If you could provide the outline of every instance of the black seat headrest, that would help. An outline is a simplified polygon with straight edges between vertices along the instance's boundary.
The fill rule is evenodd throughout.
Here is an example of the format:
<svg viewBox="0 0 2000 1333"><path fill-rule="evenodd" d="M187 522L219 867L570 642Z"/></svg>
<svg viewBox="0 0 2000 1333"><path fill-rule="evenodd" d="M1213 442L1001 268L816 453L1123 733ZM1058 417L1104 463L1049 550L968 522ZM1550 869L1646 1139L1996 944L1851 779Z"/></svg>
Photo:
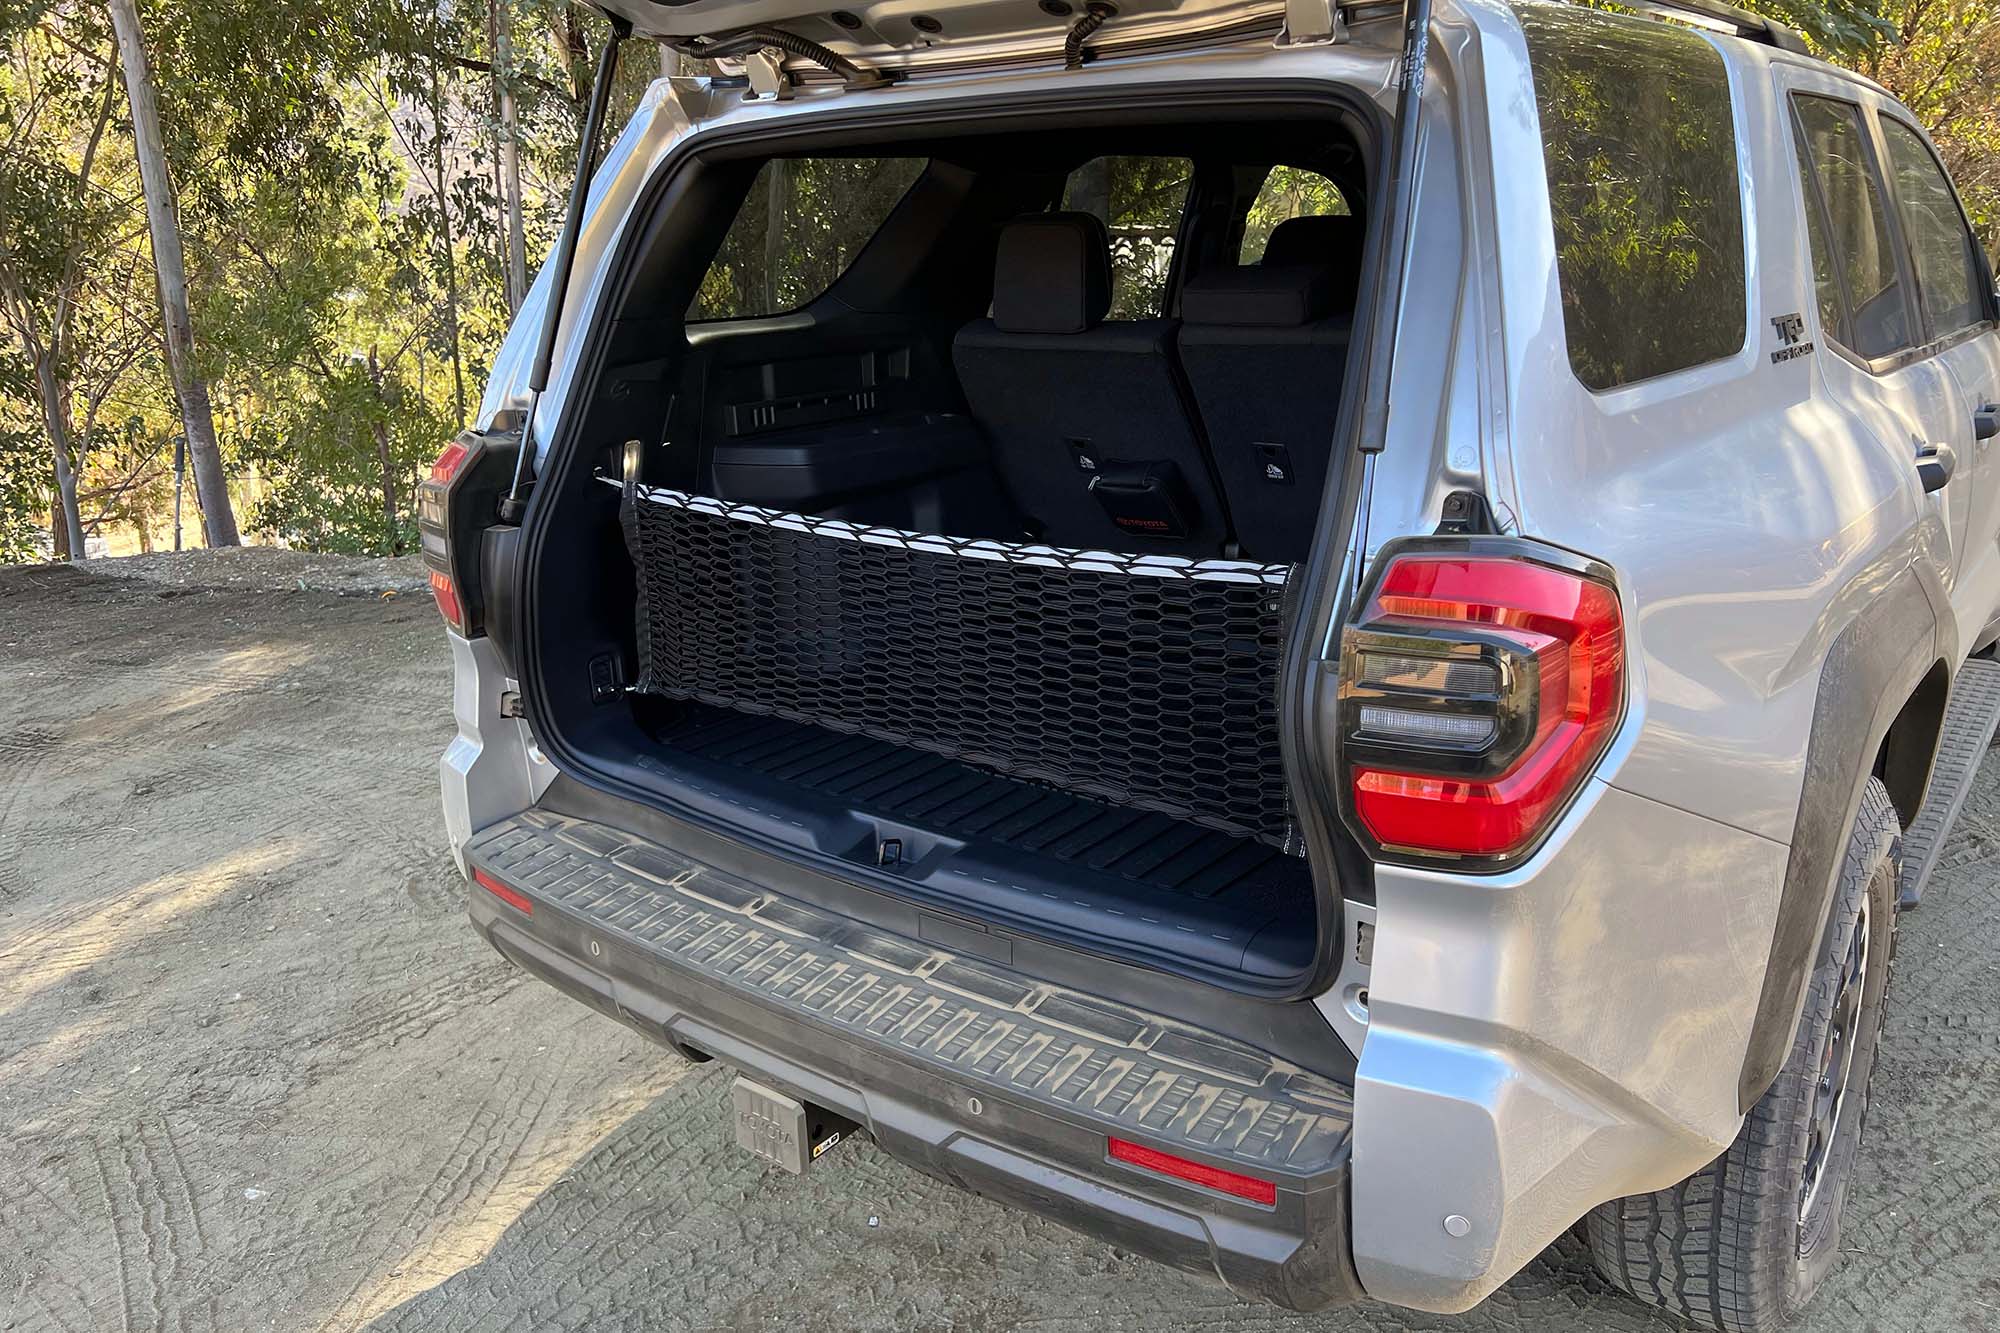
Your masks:
<svg viewBox="0 0 2000 1333"><path fill-rule="evenodd" d="M1183 287L1181 313L1185 324L1261 327L1292 327L1313 322L1334 312L1334 277L1327 264L1265 265L1224 268L1205 272L1191 280Z"/></svg>
<svg viewBox="0 0 2000 1333"><path fill-rule="evenodd" d="M1260 266L1268 268L1304 264L1318 266L1332 275L1332 298L1337 309L1351 309L1357 295L1365 236L1365 219L1350 215L1317 215L1292 218L1278 224L1269 235Z"/></svg>
<svg viewBox="0 0 2000 1333"><path fill-rule="evenodd" d="M1006 224L1000 235L996 254L992 320L1000 331L1022 333L1081 333L1101 322L1110 305L1110 258L1108 233L1101 219L1083 212L1059 212L1026 216Z"/></svg>
<svg viewBox="0 0 2000 1333"><path fill-rule="evenodd" d="M1261 262L1268 266L1302 263L1327 264L1346 251L1359 252L1363 234L1362 219L1348 215L1311 215L1291 218L1279 223L1269 235Z"/></svg>

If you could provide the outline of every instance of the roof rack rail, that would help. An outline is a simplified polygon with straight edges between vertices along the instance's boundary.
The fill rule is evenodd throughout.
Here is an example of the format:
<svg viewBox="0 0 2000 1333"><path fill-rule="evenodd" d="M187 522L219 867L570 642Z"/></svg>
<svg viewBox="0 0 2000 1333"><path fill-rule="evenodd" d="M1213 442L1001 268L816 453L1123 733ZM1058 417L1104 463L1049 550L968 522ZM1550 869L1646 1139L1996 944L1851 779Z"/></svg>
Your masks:
<svg viewBox="0 0 2000 1333"><path fill-rule="evenodd" d="M1718 0L1620 0L1631 8L1657 16L1688 22L1749 40L1762 42L1782 50L1803 55L1813 54L1798 31L1783 23Z"/></svg>

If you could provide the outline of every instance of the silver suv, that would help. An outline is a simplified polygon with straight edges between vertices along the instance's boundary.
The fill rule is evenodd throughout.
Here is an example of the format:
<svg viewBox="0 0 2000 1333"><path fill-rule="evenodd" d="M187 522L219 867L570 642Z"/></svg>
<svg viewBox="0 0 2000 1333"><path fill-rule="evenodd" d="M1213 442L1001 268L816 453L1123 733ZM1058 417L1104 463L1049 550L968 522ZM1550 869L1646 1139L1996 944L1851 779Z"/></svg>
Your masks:
<svg viewBox="0 0 2000 1333"><path fill-rule="evenodd" d="M1436 1312L1468 1309L1574 1225L1610 1282L1713 1328L1773 1328L1796 1313L1835 1260L1901 909L1914 905L2000 708L1989 651L2000 631L2000 351L1993 277L1940 162L1908 111L1766 20L1703 0L1632 16L1533 1L913 0L822 11L790 0L606 0L612 20L565 232L501 354L477 423L439 459L423 495L426 547L456 666L456 738L442 762L445 813L477 928L506 958L690 1058L730 1064L741 1143L793 1172L856 1132L920 1169L1288 1307L1370 1298ZM721 73L655 81L620 137L597 154L621 39L660 40Z"/></svg>

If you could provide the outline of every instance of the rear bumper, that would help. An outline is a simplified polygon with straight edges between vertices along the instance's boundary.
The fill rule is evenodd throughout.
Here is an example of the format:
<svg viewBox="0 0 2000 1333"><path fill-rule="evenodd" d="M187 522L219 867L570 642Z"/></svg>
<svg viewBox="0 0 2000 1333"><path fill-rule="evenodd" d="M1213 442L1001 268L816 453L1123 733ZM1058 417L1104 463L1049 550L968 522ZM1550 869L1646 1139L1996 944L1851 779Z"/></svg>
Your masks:
<svg viewBox="0 0 2000 1333"><path fill-rule="evenodd" d="M1347 1228L1352 1101L1348 1089L1224 1037L873 930L609 826L533 810L491 825L465 845L466 863L526 900L526 912L475 886L469 911L477 928L506 958L655 1040L713 1055L779 1088L860 1121L887 1152L931 1174L1185 1270L1213 1275L1242 1294L1305 1310L1359 1298ZM1266 1207L1109 1160L1108 1135L1276 1184L1276 1203Z"/></svg>

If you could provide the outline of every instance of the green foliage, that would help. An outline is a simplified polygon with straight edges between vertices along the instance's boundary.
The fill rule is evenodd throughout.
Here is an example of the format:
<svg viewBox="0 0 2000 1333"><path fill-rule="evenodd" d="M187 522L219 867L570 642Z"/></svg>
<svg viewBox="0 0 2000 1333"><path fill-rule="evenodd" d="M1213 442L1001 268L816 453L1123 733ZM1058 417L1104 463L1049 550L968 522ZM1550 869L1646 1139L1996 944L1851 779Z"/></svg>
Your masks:
<svg viewBox="0 0 2000 1333"><path fill-rule="evenodd" d="M696 319L721 319L773 314L797 308L823 292L848 266L925 168L924 158L778 158L760 167L718 252L704 276L689 313Z"/></svg>
<svg viewBox="0 0 2000 1333"><path fill-rule="evenodd" d="M1543 136L1566 333L1572 366L1583 383L1600 390L1725 356L1741 348L1745 320L1743 228L1727 69L1712 46L1690 32L1647 20L1589 19L1561 6L1533 6L1522 10Z"/></svg>
<svg viewBox="0 0 2000 1333"><path fill-rule="evenodd" d="M1192 163L1178 157L1112 156L1090 160L1070 175L1062 203L1066 209L1089 212L1105 222L1111 240L1112 288L1109 318L1119 320L1155 318L1162 314L1176 235L1192 180Z"/></svg>
<svg viewBox="0 0 2000 1333"><path fill-rule="evenodd" d="M1250 264L1261 260L1271 232L1281 223L1302 216L1349 215L1351 210L1346 198L1333 182L1315 172L1300 168L1280 165L1270 169L1249 209L1239 254L1239 263Z"/></svg>
<svg viewBox="0 0 2000 1333"><path fill-rule="evenodd" d="M510 89L517 111L529 269L554 241L573 166L580 107L604 24L561 0L470 1L140 0L188 263L199 359L216 405L216 425L252 538L349 551L410 550L415 485L424 467L470 412L511 317L505 293L506 220L498 168L498 84ZM6 278L0 349L0 559L45 551L55 481L45 416L51 405L67 423L86 533L129 541L163 536L178 412L160 362L158 315L125 104L107 20L97 0L31 0L0 12L0 278ZM625 112L658 67L647 48L634 43L617 103ZM54 371L52 400L35 375L38 360ZM100 151L85 154L101 118Z"/></svg>
<svg viewBox="0 0 2000 1333"><path fill-rule="evenodd" d="M498 84L512 91L524 188L522 225L531 269L553 244L568 191L582 102L605 24L566 0L402 0L140 0L184 235L199 355L251 538L348 551L409 550L414 489L422 469L469 412L510 320ZM50 414L67 437L83 527L128 544L164 537L178 414L162 358L151 263L124 97L102 0L25 0L0 7L0 560L46 553L55 494ZM2000 238L2000 25L1994 0L1749 0L1903 97L1932 132L1988 245ZM697 314L721 317L790 308L813 295L846 266L916 174L912 160L796 161L758 183L693 304ZM1605 227L1599 241L1569 243L1564 263L1633 285L1643 303L1669 302L1724 263L1699 208L1703 191L1735 197L1732 181L1690 181L1679 195L1649 196L1622 185L1615 164L1583 143L1576 165L1594 178L1565 202ZM1113 317L1157 314L1191 171L1184 159L1123 156L1090 162L1072 178L1064 204L1102 217L1113 236ZM1253 205L1241 256L1252 261L1284 217L1346 210L1331 182L1278 167ZM1677 105L1625 106L1614 88L1577 86L1562 89L1575 115L1646 116L1662 153L1686 149L1703 127ZM652 51L631 45L610 116L619 124L657 68ZM1675 326L1675 340L1699 339L1703 328Z"/></svg>

